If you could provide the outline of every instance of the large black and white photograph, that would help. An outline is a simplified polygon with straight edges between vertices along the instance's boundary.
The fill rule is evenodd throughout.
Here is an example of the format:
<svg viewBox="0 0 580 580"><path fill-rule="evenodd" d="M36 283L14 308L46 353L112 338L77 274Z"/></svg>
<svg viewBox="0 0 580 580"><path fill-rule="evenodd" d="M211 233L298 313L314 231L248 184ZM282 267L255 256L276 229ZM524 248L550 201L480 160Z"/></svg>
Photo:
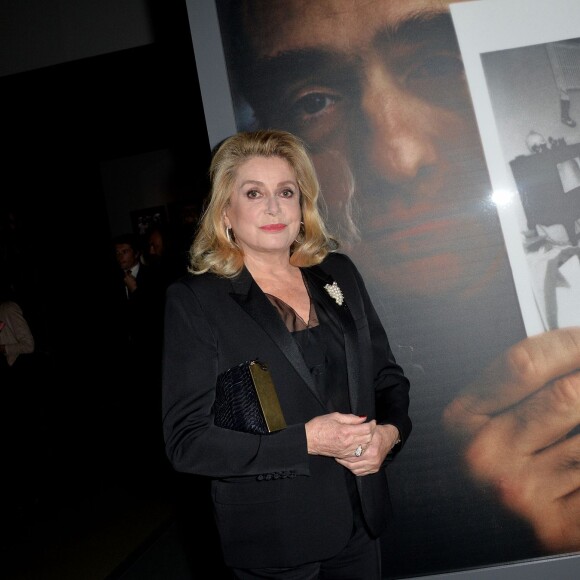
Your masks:
<svg viewBox="0 0 580 580"><path fill-rule="evenodd" d="M458 5L452 9L473 94L494 190L493 197L498 209L526 326L530 335L547 330L580 324L580 126L580 33L578 4L563 0L555 3L536 3L532 9L524 2L510 2L505 7L509 28L499 22L487 3L475 2L472 6ZM486 34L481 33L481 20L486 22ZM521 16L512 20L508 16Z"/></svg>

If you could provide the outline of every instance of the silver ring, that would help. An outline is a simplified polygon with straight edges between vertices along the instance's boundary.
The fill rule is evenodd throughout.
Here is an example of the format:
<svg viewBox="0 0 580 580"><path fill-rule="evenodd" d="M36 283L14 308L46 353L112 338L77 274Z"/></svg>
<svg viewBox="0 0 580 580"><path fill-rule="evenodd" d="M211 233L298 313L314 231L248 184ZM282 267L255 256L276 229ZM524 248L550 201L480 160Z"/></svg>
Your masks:
<svg viewBox="0 0 580 580"><path fill-rule="evenodd" d="M356 457L360 457L361 456L363 452L363 448L362 445L357 445L359 446L355 449L354 454Z"/></svg>

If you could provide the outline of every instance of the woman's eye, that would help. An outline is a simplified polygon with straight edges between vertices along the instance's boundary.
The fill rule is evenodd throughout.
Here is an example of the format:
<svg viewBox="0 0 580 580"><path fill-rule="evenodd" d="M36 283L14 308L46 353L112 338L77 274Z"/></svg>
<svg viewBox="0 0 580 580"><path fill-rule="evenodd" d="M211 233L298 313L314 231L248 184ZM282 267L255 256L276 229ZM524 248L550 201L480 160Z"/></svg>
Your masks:
<svg viewBox="0 0 580 580"><path fill-rule="evenodd" d="M281 196L285 198L290 198L294 195L294 191L290 189L286 189L281 192Z"/></svg>
<svg viewBox="0 0 580 580"><path fill-rule="evenodd" d="M246 194L248 198L256 198L260 196L259 192L257 190L253 189L247 191Z"/></svg>

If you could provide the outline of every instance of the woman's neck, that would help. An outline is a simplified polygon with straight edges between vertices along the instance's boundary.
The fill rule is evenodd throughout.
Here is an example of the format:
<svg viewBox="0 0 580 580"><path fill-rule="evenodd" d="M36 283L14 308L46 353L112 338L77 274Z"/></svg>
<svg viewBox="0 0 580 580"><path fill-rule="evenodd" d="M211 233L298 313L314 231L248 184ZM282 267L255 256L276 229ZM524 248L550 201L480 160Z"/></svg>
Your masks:
<svg viewBox="0 0 580 580"><path fill-rule="evenodd" d="M290 277L295 277L299 269L291 265L288 256L272 256L262 257L246 256L244 262L246 267L255 279L282 279Z"/></svg>

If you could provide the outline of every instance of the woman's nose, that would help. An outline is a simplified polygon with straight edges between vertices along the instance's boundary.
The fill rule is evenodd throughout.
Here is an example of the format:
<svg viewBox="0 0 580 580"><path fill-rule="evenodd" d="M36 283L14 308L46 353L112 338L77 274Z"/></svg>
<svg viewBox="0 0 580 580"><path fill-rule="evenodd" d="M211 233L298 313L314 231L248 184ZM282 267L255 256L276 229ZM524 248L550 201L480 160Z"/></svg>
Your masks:
<svg viewBox="0 0 580 580"><path fill-rule="evenodd" d="M272 215L276 215L279 213L280 207L278 198L275 196L270 196L266 197L266 212Z"/></svg>

